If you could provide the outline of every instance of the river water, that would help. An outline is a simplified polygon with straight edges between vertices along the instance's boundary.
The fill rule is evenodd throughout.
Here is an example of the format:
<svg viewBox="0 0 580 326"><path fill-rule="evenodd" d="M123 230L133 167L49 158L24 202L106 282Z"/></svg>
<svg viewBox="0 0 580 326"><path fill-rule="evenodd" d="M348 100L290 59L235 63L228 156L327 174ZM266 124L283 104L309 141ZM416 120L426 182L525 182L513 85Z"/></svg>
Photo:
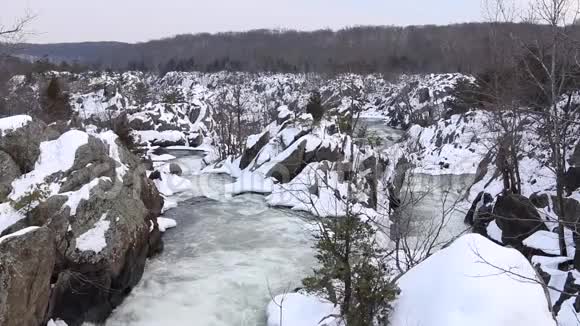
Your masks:
<svg viewBox="0 0 580 326"><path fill-rule="evenodd" d="M178 208L168 211L165 216L177 220L178 227L167 231L164 237L165 248L163 254L148 262L143 279L121 306L117 309L108 321L107 325L130 325L149 326L172 325L215 326L249 326L266 325L265 308L270 299L270 291L274 295L298 287L302 278L307 276L315 262L309 223L286 211L267 207L263 197L258 195L242 195L234 198L221 200L198 198L181 202ZM220 193L216 190L227 182L226 178L216 175L190 176L191 180L200 184L216 186L207 191L212 198Z"/></svg>
<svg viewBox="0 0 580 326"><path fill-rule="evenodd" d="M196 166L198 157L179 157L175 162L183 166L185 175L195 185L191 191L180 194L177 199L183 200L177 208L168 211L164 216L178 220L177 228L168 230L164 236L165 250L161 255L149 261L142 280L121 306L117 308L105 325L112 326L179 326L183 325L202 326L261 326L266 324L265 307L273 295L299 287L302 279L310 273L315 264L311 223L288 211L267 207L263 197L259 195L243 195L232 198L225 197L224 185L232 181L228 177L217 175L193 175L188 167ZM437 210L441 208L442 197L452 195L450 200L459 197L472 176L436 176L418 175L409 192L418 194L427 189L438 189L429 192L421 202L410 206L410 215L417 216L415 225L421 226L434 217ZM404 132L386 127L381 120L363 120L369 126L369 130L384 140L383 146L387 147L398 140ZM450 236L462 228L463 215L456 212L448 230Z"/></svg>

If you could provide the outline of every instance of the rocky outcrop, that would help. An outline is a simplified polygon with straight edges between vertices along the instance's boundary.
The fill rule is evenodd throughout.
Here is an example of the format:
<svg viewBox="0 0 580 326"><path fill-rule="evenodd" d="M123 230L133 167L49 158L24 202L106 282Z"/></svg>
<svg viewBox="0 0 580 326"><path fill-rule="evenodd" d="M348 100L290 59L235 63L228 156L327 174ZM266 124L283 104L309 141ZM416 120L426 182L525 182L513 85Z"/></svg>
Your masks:
<svg viewBox="0 0 580 326"><path fill-rule="evenodd" d="M34 326L43 325L46 321L46 315L51 289L51 277L55 263L55 255L54 236L52 231L45 227L40 228L28 228L14 234L0 238L0 325L7 326Z"/></svg>
<svg viewBox="0 0 580 326"><path fill-rule="evenodd" d="M50 220L48 225L57 235L57 250L61 259L58 265L57 273L58 277L51 300L51 317L63 319L70 325L80 325L84 322L102 322L123 299L140 280L145 266L146 258L160 251L162 246L156 219L160 214L164 202L152 182L145 177L144 170L138 166L138 160L122 148L120 156L132 172L125 175L123 179L113 182L103 179L92 189L89 198L80 202L72 219L70 210L66 206ZM89 249L82 245L82 235L97 227L101 223L106 223L107 228L103 235L106 245L99 250ZM113 172L116 165L112 165Z"/></svg>
<svg viewBox="0 0 580 326"><path fill-rule="evenodd" d="M335 162L339 160L342 156L339 146L332 146L330 143L325 145L321 145L314 150L305 152L305 159L307 163L314 162L320 162L325 161Z"/></svg>
<svg viewBox="0 0 580 326"><path fill-rule="evenodd" d="M172 174L180 176L183 172L181 168L178 164L174 163L170 163L169 166L169 172Z"/></svg>
<svg viewBox="0 0 580 326"><path fill-rule="evenodd" d="M545 225L536 209L530 200L524 196L513 194L499 196L494 207L493 213L496 217L496 222L498 226L502 231L502 243L515 246L520 247L523 240L538 230L547 230Z"/></svg>
<svg viewBox="0 0 580 326"><path fill-rule="evenodd" d="M245 150L240 161L240 168L243 169L247 168L254 159L262 149L268 143L270 139L270 132L264 132L255 143L249 148Z"/></svg>
<svg viewBox="0 0 580 326"><path fill-rule="evenodd" d="M488 236L487 231L487 226L495 217L492 212L493 210L493 197L488 193L480 192L476 197L466 215L464 222L469 225L473 226L473 231L484 236Z"/></svg>
<svg viewBox="0 0 580 326"><path fill-rule="evenodd" d="M286 158L281 161L276 163L265 176L270 177L274 178L279 182L286 183L295 178L306 165L305 158L305 152L307 141L303 140L300 144L297 145L294 149Z"/></svg>
<svg viewBox="0 0 580 326"><path fill-rule="evenodd" d="M0 202L3 202L11 191L11 182L22 174L19 167L9 154L5 152L0 150Z"/></svg>
<svg viewBox="0 0 580 326"><path fill-rule="evenodd" d="M9 154L17 165L22 173L30 172L34 167L36 161L40 153L40 143L43 141L48 140L48 136L45 132L48 130L45 124L37 120L33 120L23 127L13 130L9 132L0 138L0 150Z"/></svg>
<svg viewBox="0 0 580 326"><path fill-rule="evenodd" d="M85 322L99 323L105 320L111 312L133 288L141 278L147 258L161 251L162 243L157 221L163 206L163 200L152 181L147 178L139 159L125 148L114 134L110 132L96 136L90 136L74 130L75 136L85 136L88 142L77 147L71 167L46 177L45 181L58 185L56 192L52 192L35 207L26 213L26 217L3 231L9 237L31 226L39 226L51 235L50 244L46 245L35 243L35 247L47 249L52 254L44 253L47 258L39 259L49 267L48 280L54 279L49 301L47 292L44 301L38 301L39 308L30 308L39 321L35 323L22 322L8 325L40 325L49 318L65 320L69 326L81 325ZM30 149L21 162L34 167L34 162L29 162L40 149ZM20 300L33 300L11 296L5 305L21 305ZM13 151L18 150L19 146L7 146L9 157L14 157ZM9 249L5 255L20 252ZM21 313L22 318L29 318L27 314ZM25 284L37 284L33 280ZM45 261L51 257L53 261Z"/></svg>

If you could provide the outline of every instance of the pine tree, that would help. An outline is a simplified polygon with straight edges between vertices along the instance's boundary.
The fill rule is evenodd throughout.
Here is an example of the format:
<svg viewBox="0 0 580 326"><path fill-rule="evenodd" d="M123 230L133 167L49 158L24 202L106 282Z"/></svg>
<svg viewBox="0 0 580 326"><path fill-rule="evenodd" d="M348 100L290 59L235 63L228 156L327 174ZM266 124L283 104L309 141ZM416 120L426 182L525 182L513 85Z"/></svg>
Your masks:
<svg viewBox="0 0 580 326"><path fill-rule="evenodd" d="M375 243L376 229L368 220L364 221L354 214L347 214L346 217L324 219L319 223L320 231L315 237L316 241L317 258L320 267L314 270L314 275L303 280L304 285L307 290L318 294L325 293L330 301L340 306L342 316L348 326L358 326L387 325L392 302L397 296L399 291L395 283L389 280L390 270L382 261L386 253Z"/></svg>
<svg viewBox="0 0 580 326"><path fill-rule="evenodd" d="M42 97L42 119L47 122L50 123L61 120L65 121L70 119L72 115L72 109L69 102L69 95L63 92L61 84L58 78L54 76L49 83Z"/></svg>
<svg viewBox="0 0 580 326"><path fill-rule="evenodd" d="M322 105L321 94L317 91L313 91L310 96L310 98L306 108L306 112L312 115L315 123L319 122L322 118L325 112L323 107Z"/></svg>

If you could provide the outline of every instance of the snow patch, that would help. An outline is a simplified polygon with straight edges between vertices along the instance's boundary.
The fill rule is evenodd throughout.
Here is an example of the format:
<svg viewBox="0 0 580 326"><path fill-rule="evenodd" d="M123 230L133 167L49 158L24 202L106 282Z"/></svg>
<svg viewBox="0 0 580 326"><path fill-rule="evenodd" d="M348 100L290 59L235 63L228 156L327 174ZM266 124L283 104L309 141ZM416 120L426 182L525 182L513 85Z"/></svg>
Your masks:
<svg viewBox="0 0 580 326"><path fill-rule="evenodd" d="M92 251L97 254L101 252L107 245L105 234L109 229L110 225L110 221L106 221L107 214L103 214L99 221L95 224L93 228L82 234L76 239L76 248L80 251Z"/></svg>
<svg viewBox="0 0 580 326"><path fill-rule="evenodd" d="M88 135L84 132L76 130L72 130L62 134L57 140L42 142L40 145L40 154L33 171L22 176L12 182L13 189L10 198L16 201L39 185L43 184L46 177L58 172L69 170L74 164L76 152L79 147L88 143ZM60 186L54 185L50 187L51 194L57 192Z"/></svg>
<svg viewBox="0 0 580 326"><path fill-rule="evenodd" d="M14 130L25 126L32 121L31 117L27 115L16 115L0 119L0 137L2 137Z"/></svg>
<svg viewBox="0 0 580 326"><path fill-rule="evenodd" d="M31 226L10 234L0 237L0 243L11 238L18 237L28 233L37 229L39 229L39 227L33 226Z"/></svg>
<svg viewBox="0 0 580 326"><path fill-rule="evenodd" d="M160 232L164 232L168 229L173 228L177 226L177 224L176 220L168 218L160 217L158 217L157 220L158 225L159 229Z"/></svg>

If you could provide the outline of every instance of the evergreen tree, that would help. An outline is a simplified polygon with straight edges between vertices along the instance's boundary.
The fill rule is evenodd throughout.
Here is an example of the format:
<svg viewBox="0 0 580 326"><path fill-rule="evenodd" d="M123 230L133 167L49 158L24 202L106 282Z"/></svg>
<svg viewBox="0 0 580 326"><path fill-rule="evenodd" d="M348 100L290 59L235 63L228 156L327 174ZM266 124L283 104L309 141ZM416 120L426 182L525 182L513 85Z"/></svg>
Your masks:
<svg viewBox="0 0 580 326"><path fill-rule="evenodd" d="M325 112L323 107L322 104L321 96L320 92L316 91L313 91L310 96L310 98L306 108L306 112L312 115L313 118L315 122L319 122L322 118Z"/></svg>
<svg viewBox="0 0 580 326"><path fill-rule="evenodd" d="M318 294L325 293L330 301L340 306L342 316L348 326L360 326L387 325L392 302L399 293L396 284L389 279L390 271L382 261L387 255L376 243L376 230L369 220L364 221L354 214L347 214L346 217L327 219L322 220L319 224L320 232L315 236L316 240L317 259L320 267L315 269L312 277L306 278L303 282L307 290Z"/></svg>
<svg viewBox="0 0 580 326"><path fill-rule="evenodd" d="M61 83L57 77L53 77L49 83L42 97L42 112L41 116L43 120L49 123L61 120L69 120L72 114L72 109L69 102L69 96L62 89Z"/></svg>

